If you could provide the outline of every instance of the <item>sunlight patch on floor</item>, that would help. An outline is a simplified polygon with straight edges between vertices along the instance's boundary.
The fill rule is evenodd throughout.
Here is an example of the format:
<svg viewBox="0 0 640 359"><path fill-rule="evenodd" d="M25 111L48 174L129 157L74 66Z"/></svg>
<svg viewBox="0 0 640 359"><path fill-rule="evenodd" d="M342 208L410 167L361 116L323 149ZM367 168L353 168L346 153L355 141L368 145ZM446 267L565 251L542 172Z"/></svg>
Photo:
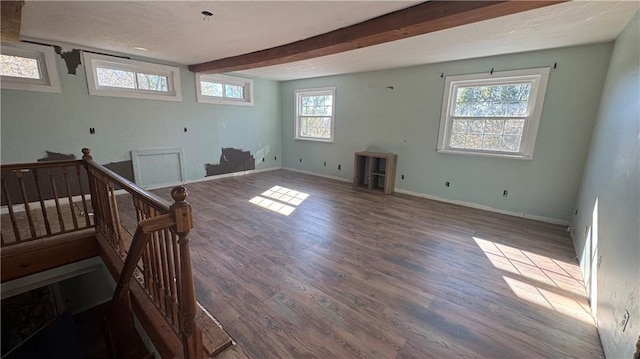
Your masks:
<svg viewBox="0 0 640 359"><path fill-rule="evenodd" d="M547 308L548 308L590 324L594 324L586 299L585 289L582 282L578 266L567 263L544 256L473 236L476 243L483 251L493 266L504 271L526 278L524 281L508 276L502 276L517 297ZM530 282L539 283L539 285L534 285ZM567 295L559 294L566 291Z"/></svg>
<svg viewBox="0 0 640 359"><path fill-rule="evenodd" d="M517 297L527 301L547 308L576 319L588 324L595 325L594 321L589 311L583 305L572 299L552 291L549 291L510 277L504 276L502 277Z"/></svg>
<svg viewBox="0 0 640 359"><path fill-rule="evenodd" d="M257 196L256 196L249 200L249 202L264 208L287 216L291 214L305 199L309 197L309 194L284 187L280 186L275 186Z"/></svg>

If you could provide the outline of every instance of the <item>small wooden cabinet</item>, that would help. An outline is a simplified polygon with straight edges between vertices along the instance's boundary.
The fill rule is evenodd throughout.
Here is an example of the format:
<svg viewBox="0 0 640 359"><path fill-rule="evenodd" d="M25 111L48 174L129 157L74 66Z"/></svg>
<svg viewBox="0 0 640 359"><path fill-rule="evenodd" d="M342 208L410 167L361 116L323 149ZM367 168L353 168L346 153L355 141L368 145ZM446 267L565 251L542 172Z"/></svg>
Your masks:
<svg viewBox="0 0 640 359"><path fill-rule="evenodd" d="M393 193L395 186L397 155L389 153L383 153L363 151L363 152L355 152L354 163L353 184L355 188L361 188L380 191L386 194Z"/></svg>

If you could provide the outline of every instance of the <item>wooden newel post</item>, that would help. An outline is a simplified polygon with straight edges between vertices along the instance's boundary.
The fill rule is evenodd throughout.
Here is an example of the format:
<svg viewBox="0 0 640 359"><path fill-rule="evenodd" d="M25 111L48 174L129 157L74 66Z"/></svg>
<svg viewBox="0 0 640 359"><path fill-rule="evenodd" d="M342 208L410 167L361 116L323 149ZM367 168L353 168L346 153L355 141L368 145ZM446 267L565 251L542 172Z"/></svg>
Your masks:
<svg viewBox="0 0 640 359"><path fill-rule="evenodd" d="M183 344L185 358L201 358L203 353L202 338L202 334L195 321L196 307L195 289L191 264L188 233L193 228L192 211L192 206L185 200L189 193L185 187L179 186L172 189L171 193L174 203L171 207L171 211L174 217L175 225L172 230L178 237L178 241L180 257L180 274L181 283L179 287L181 290L179 298L180 302L180 328Z"/></svg>
<svg viewBox="0 0 640 359"><path fill-rule="evenodd" d="M90 149L88 148L83 148L82 151L83 154L82 159L85 160L91 160L93 159L91 153Z"/></svg>

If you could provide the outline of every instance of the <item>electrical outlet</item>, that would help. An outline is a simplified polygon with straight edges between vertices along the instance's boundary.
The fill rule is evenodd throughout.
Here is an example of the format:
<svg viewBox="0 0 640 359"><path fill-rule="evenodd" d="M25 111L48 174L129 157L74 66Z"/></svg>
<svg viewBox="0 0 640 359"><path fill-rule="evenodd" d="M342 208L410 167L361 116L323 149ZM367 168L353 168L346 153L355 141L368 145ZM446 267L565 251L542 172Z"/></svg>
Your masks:
<svg viewBox="0 0 640 359"><path fill-rule="evenodd" d="M622 327L622 331L625 332L627 326L630 319L630 314L628 310L625 310L625 314L621 323Z"/></svg>
<svg viewBox="0 0 640 359"><path fill-rule="evenodd" d="M324 162L324 166L326 167L326 162Z"/></svg>
<svg viewBox="0 0 640 359"><path fill-rule="evenodd" d="M401 176L401 180L404 180L405 179L405 175L403 173Z"/></svg>
<svg viewBox="0 0 640 359"><path fill-rule="evenodd" d="M339 163L338 168L338 170L341 170L341 166Z"/></svg>
<svg viewBox="0 0 640 359"><path fill-rule="evenodd" d="M507 197L508 195L508 191L506 190L504 190L502 195L504 196L502 197Z"/></svg>
<svg viewBox="0 0 640 359"><path fill-rule="evenodd" d="M302 163L302 158L301 159L300 157L299 162Z"/></svg>
<svg viewBox="0 0 640 359"><path fill-rule="evenodd" d="M445 182L445 187L450 187L450 182L448 181Z"/></svg>

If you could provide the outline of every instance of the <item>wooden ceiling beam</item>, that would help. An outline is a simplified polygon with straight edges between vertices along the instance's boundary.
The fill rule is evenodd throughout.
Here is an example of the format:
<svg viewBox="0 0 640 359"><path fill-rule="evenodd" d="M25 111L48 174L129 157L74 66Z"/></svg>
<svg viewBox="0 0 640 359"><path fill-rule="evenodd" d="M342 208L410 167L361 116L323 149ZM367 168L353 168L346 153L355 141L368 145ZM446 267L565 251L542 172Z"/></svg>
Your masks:
<svg viewBox="0 0 640 359"><path fill-rule="evenodd" d="M0 10L0 35L1 41L15 43L19 41L21 24L21 18L22 8L24 4L24 1L1 1Z"/></svg>
<svg viewBox="0 0 640 359"><path fill-rule="evenodd" d="M277 65L329 55L384 43L490 19L560 3L567 0L549 1L445 1L430 1L374 18L357 24L291 43L251 53L190 65L189 70L194 72L209 73L221 73Z"/></svg>

